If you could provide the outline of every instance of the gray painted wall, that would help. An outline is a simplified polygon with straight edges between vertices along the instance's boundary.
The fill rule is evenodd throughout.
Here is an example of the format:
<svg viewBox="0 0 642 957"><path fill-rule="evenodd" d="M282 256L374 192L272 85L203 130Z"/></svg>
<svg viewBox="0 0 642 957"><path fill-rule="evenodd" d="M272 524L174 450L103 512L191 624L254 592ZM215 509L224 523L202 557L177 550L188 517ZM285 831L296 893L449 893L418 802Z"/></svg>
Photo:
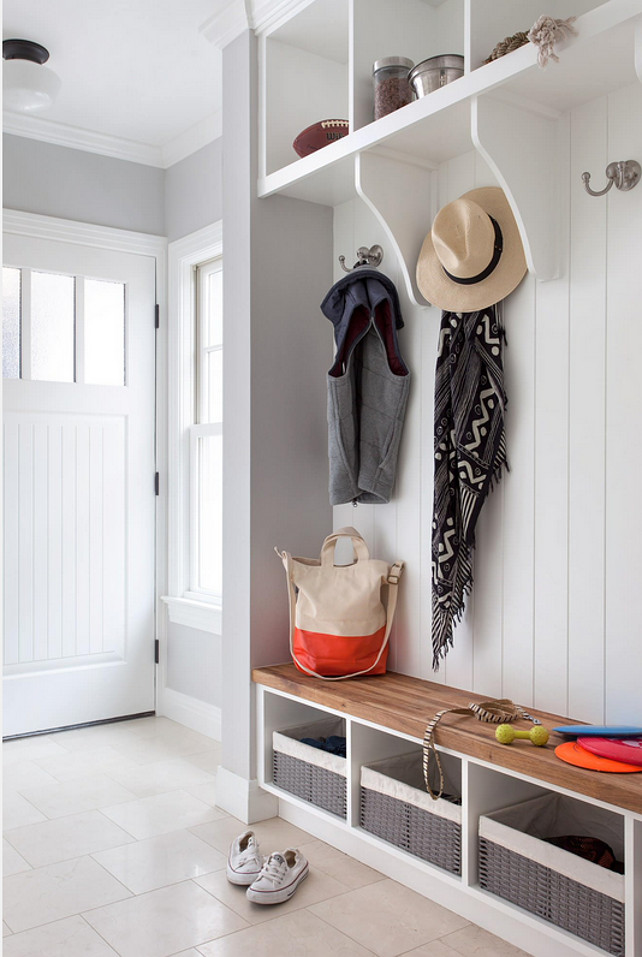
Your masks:
<svg viewBox="0 0 642 957"><path fill-rule="evenodd" d="M3 204L6 208L82 222L165 236L165 170L12 135L5 134L3 138Z"/></svg>
<svg viewBox="0 0 642 957"><path fill-rule="evenodd" d="M222 219L222 140L219 138L166 170L165 189L165 234L170 242Z"/></svg>

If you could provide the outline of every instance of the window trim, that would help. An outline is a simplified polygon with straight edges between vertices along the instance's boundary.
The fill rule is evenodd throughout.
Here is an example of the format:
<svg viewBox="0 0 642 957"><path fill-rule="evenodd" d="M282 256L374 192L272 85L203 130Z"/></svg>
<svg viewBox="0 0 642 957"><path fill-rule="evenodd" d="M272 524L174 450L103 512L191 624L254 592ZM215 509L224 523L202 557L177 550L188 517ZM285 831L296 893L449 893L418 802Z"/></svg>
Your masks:
<svg viewBox="0 0 642 957"><path fill-rule="evenodd" d="M171 621L221 635L221 603L190 591L190 428L195 422L196 329L193 273L198 263L223 256L222 221L213 224L168 245L168 303L169 307L168 350L168 556L168 594L162 597L167 606Z"/></svg>

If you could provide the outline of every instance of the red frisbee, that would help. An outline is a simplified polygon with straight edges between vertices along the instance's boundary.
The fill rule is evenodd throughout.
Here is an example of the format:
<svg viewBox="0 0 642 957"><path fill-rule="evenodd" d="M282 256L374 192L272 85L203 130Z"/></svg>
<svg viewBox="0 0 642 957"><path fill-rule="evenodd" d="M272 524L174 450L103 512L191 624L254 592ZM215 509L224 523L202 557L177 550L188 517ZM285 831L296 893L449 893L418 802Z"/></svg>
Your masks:
<svg viewBox="0 0 642 957"><path fill-rule="evenodd" d="M579 737L576 742L589 751L598 756L642 767L642 737L637 737L624 739L605 737Z"/></svg>
<svg viewBox="0 0 642 957"><path fill-rule="evenodd" d="M642 766L635 765L598 756L584 748L576 741L574 742L567 742L556 747L555 752L556 756L567 763L583 768L606 772L642 772Z"/></svg>

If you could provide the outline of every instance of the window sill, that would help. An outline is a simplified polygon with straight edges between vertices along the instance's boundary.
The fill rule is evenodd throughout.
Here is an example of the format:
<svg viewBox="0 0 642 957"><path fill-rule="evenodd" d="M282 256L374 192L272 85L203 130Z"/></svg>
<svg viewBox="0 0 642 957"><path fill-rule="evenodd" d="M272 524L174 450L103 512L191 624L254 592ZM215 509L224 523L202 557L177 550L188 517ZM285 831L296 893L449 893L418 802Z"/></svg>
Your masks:
<svg viewBox="0 0 642 957"><path fill-rule="evenodd" d="M182 597L162 596L161 600L167 605L169 619L172 623L189 627L213 634L219 635L223 632L221 626L222 620L222 605L194 599Z"/></svg>

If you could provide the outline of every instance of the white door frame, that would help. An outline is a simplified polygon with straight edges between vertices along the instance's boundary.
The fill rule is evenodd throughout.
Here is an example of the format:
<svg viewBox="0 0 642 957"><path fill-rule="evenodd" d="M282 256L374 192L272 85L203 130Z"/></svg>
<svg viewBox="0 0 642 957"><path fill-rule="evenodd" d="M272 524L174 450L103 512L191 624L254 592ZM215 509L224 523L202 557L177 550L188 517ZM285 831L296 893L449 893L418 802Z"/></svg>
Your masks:
<svg viewBox="0 0 642 957"><path fill-rule="evenodd" d="M167 425L168 403L167 374L167 239L160 236L101 226L13 210L5 209L2 213L2 232L33 238L55 240L108 250L154 257L156 272L156 299L159 309L159 325L156 335L156 435L155 439L156 465L160 478L156 509L155 578L154 593L156 639L160 641L166 631L161 626L164 612L158 597L167 592ZM158 708L158 673L155 685L155 707ZM0 417L3 412L0 389Z"/></svg>

